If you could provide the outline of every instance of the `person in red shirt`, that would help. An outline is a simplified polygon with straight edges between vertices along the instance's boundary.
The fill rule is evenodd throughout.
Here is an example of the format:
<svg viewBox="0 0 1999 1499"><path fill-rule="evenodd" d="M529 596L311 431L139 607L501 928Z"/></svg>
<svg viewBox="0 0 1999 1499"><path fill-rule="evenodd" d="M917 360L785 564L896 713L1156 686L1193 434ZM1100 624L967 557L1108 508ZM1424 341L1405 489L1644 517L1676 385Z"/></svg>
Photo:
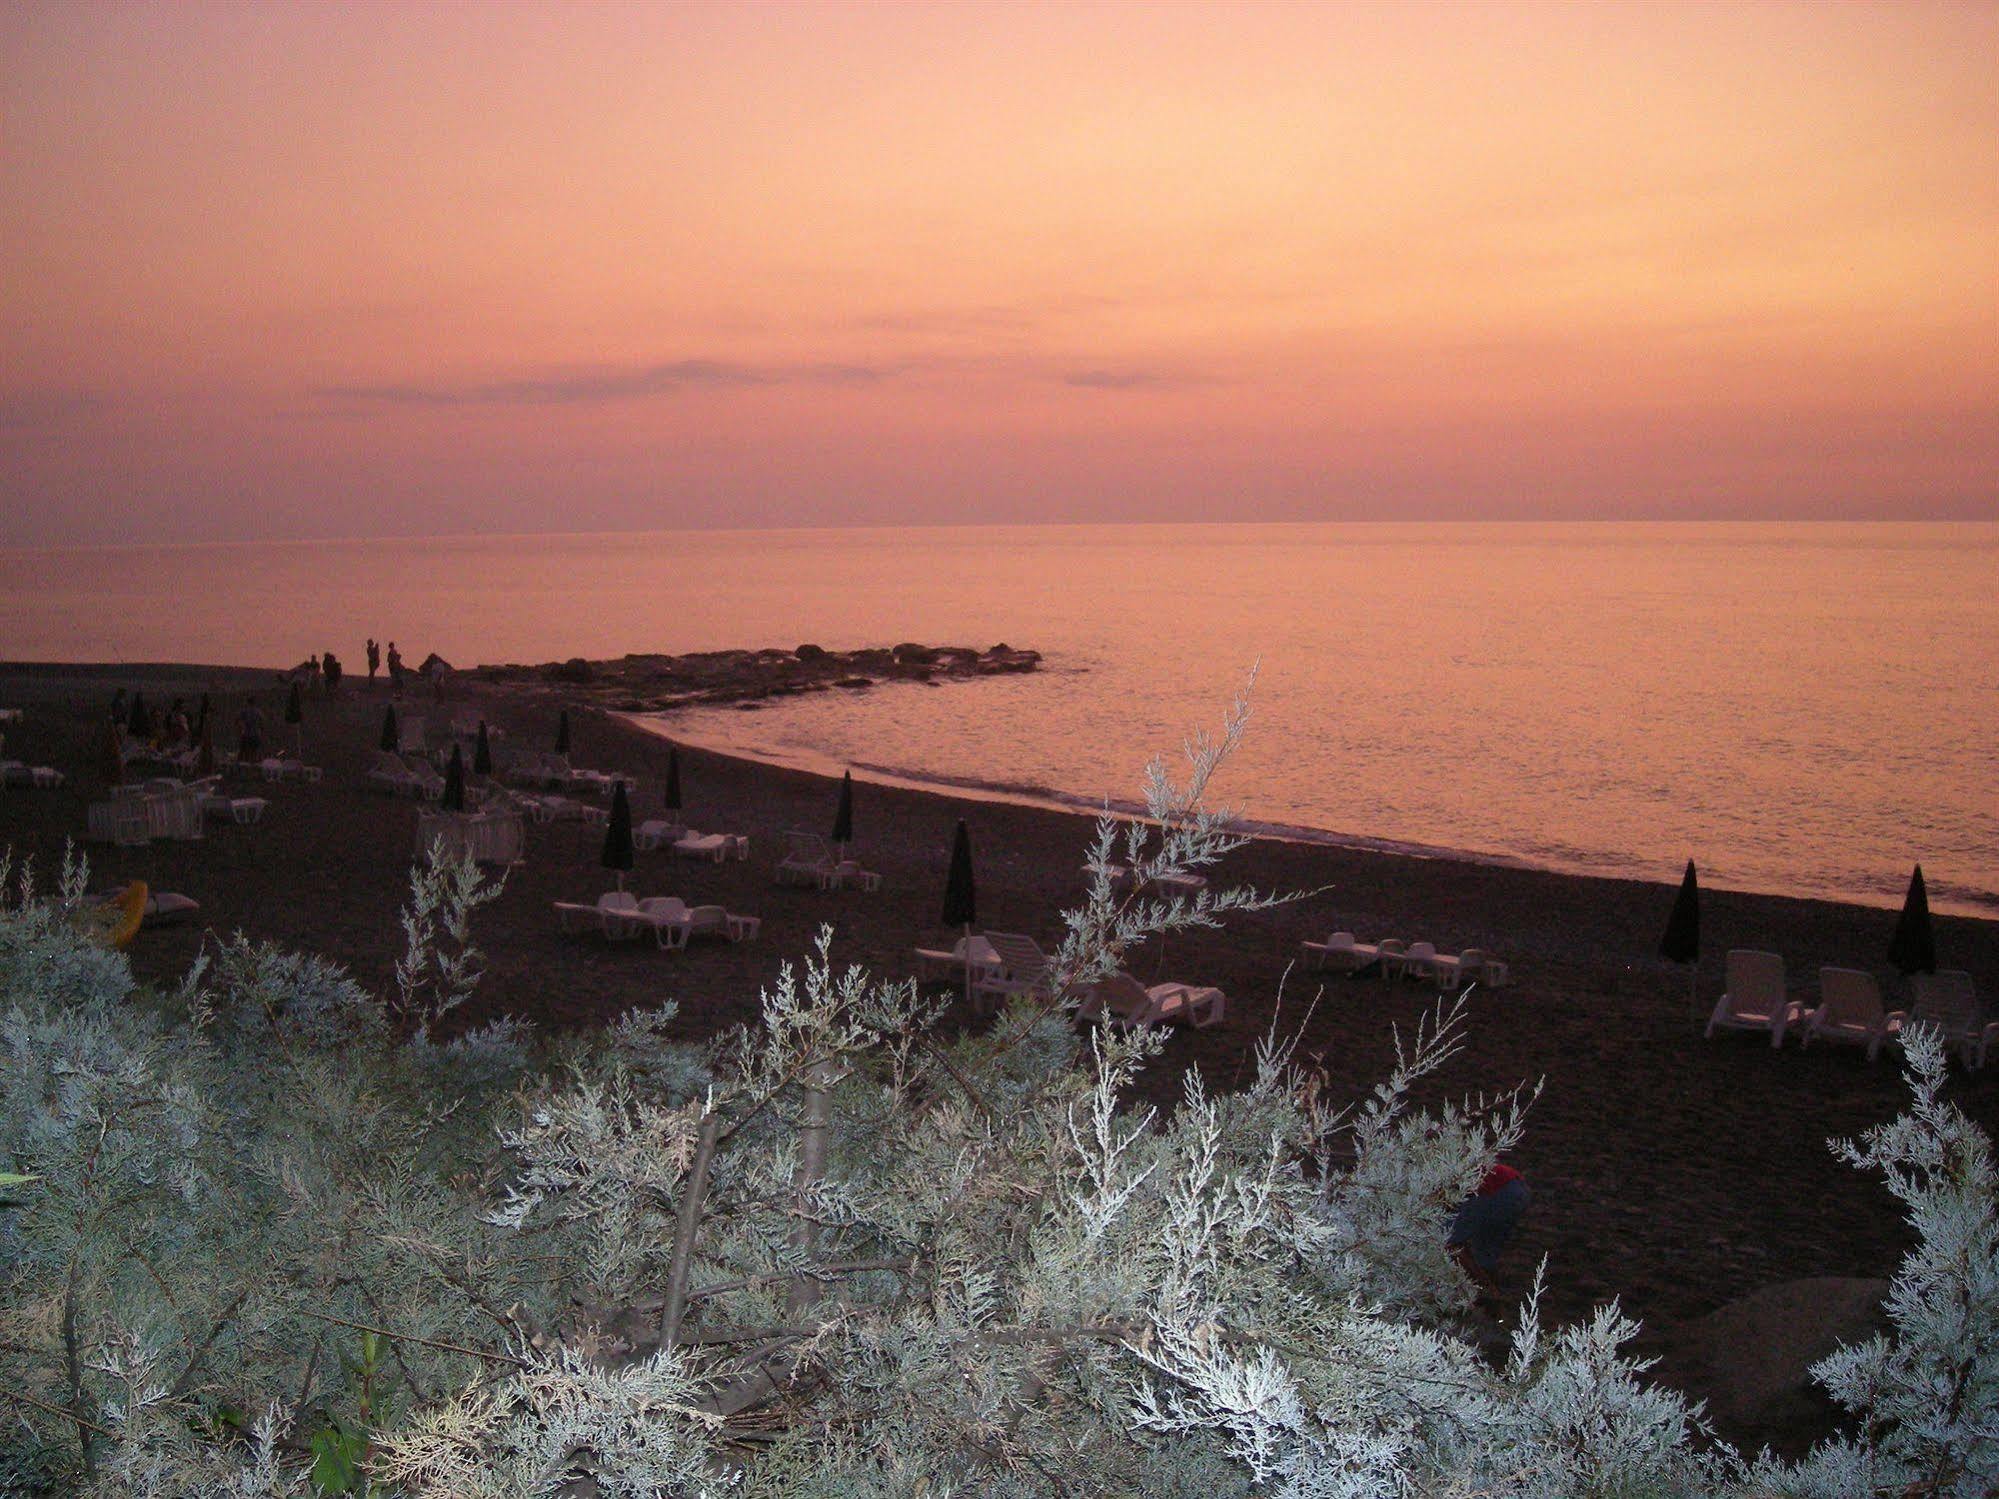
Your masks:
<svg viewBox="0 0 1999 1499"><path fill-rule="evenodd" d="M1499 1289L1496 1273L1499 1257L1529 1204L1530 1193L1519 1171L1496 1160L1472 1195L1459 1208L1446 1241L1452 1254L1480 1288L1497 1295Z"/></svg>

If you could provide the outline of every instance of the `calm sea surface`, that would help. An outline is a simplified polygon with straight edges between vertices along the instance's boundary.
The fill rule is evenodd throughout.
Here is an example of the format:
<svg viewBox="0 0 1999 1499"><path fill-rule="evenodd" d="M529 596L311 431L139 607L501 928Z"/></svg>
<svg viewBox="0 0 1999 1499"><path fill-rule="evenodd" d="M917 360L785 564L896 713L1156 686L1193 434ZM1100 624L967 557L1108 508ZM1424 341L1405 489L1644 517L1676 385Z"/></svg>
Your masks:
<svg viewBox="0 0 1999 1499"><path fill-rule="evenodd" d="M465 664L778 644L1010 643L1046 653L1042 675L790 699L756 712L717 710L675 719L675 734L776 758L1039 796L1130 799L1149 754L1176 751L1186 729L1215 723L1254 662L1261 662L1250 738L1217 785L1221 800L1261 822L1567 870L1671 880L1690 853L1715 885L1894 904L1917 858L1939 909L1999 914L1999 525L1389 525L1082 527L606 535L0 553L0 656L33 660L207 661L284 665L331 646L355 671L368 633Z"/></svg>

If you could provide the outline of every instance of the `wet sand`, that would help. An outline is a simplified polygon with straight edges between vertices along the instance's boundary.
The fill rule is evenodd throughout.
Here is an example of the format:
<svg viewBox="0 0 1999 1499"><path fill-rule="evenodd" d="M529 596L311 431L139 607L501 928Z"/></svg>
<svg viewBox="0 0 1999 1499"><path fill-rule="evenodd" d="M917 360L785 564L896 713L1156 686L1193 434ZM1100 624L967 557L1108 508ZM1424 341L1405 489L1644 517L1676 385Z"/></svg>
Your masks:
<svg viewBox="0 0 1999 1499"><path fill-rule="evenodd" d="M1775 1053L1759 1038L1703 1040L1683 971L1654 956L1673 892L1669 887L1261 840L1226 862L1224 880L1319 894L1142 952L1138 974L1221 986L1230 998L1224 1026L1175 1032L1144 1092L1170 1107L1188 1065L1223 1089L1246 1077L1281 996L1285 1028L1310 1015L1303 1043L1357 1099L1387 1071L1396 1025L1407 1035L1435 1001L1423 988L1293 971L1301 940L1340 930L1484 949L1511 963L1512 985L1471 996L1464 1048L1423 1091L1429 1101L1546 1080L1515 1160L1535 1197L1501 1274L1515 1288L1548 1256L1547 1312L1566 1321L1613 1295L1646 1326L1637 1351L1663 1357L1658 1377L1700 1394L1704 1374L1682 1347L1687 1323L1760 1286L1807 1276L1888 1276L1909 1243L1895 1204L1879 1183L1838 1164L1825 1142L1893 1117L1907 1099L1896 1064L1841 1047ZM880 893L799 891L773 884L783 828L830 829L836 788L822 777L696 750L681 752L688 823L751 836L751 858L718 866L642 852L627 887L762 916L758 942L698 944L686 954L558 935L550 900L591 900L609 881L597 864L599 836L568 825L530 828L529 856L476 928L491 965L466 1022L514 1012L548 1028L595 1024L634 1004L678 1000L682 1034L698 1039L753 1016L758 988L832 922L837 956L896 976L912 972L910 948L949 942L937 919L955 819L972 827L982 926L1057 938L1060 910L1079 895L1090 819L1055 811L866 784L856 788L857 855L886 878ZM176 979L211 929L308 949L345 963L367 985L389 986L417 814L413 803L366 790L361 778L389 690L349 679L338 699L308 701L305 758L326 768L323 784L248 787L271 802L261 826L212 826L205 843L90 849L94 885L134 876L201 901L200 925L143 932L131 955L143 979ZM258 692L272 737L288 737L275 675L199 667L0 667L0 706L27 708L27 721L5 727L7 757L55 765L72 776L60 791L0 790L0 842L51 865L95 796L100 720L117 685L143 688L149 700L215 691L222 752L245 691ZM1813 901L1707 891L1699 1020L1720 990L1720 955L1730 946L1766 947L1784 954L1794 992L1808 998L1821 963L1882 969L1895 912ZM637 816L656 810L668 745L603 712L573 712L573 763L638 775ZM482 714L523 744L551 744L549 699L468 681L439 708L412 690L409 712ZM1999 987L1999 923L1938 917L1942 962L1971 970L1987 997ZM1953 1065L1953 1096L1990 1130L1999 1124L1999 1066L1969 1077ZM1821 1420L1728 1430L1728 1436L1794 1448L1824 1428ZM875 699L886 714L904 687L888 686Z"/></svg>

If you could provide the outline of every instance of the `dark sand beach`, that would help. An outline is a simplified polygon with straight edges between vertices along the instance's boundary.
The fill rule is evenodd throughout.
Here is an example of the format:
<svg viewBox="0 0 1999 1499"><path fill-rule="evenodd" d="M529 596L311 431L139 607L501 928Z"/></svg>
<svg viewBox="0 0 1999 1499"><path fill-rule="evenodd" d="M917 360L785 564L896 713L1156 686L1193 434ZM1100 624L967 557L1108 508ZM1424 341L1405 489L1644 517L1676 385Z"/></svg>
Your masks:
<svg viewBox="0 0 1999 1499"><path fill-rule="evenodd" d="M1712 1379L1688 1329L1701 1317L1757 1288L1810 1276L1888 1276L1908 1243L1896 1205L1880 1184L1839 1164L1825 1142L1891 1118L1907 1098L1892 1052L1873 1064L1853 1048L1772 1051L1760 1038L1701 1039L1684 973L1654 956L1672 894L1668 887L1262 840L1231 857L1222 876L1259 887L1323 892L1142 953L1139 974L1219 985L1230 997L1224 1026L1175 1032L1145 1091L1170 1106L1188 1065L1222 1089L1245 1077L1282 994L1284 1029L1311 1013L1304 1044L1357 1099L1387 1071L1397 1025L1407 1035L1435 1001L1422 988L1290 971L1302 940L1340 929L1486 949L1511 963L1512 985L1470 997L1464 1048L1424 1090L1432 1101L1546 1080L1515 1162L1531 1182L1535 1203L1509 1253L1503 1278L1517 1290L1547 1256L1547 1312L1568 1321L1613 1295L1646 1327L1637 1349L1662 1358L1658 1377L1700 1395ZM682 752L688 823L750 835L751 858L718 866L643 852L628 886L762 916L761 940L681 952L559 936L549 902L591 899L606 886L596 834L565 825L531 828L528 857L476 929L491 966L466 1023L512 1012L547 1028L596 1024L632 1005L678 1000L681 1033L698 1039L754 1015L758 988L831 922L839 958L904 976L912 947L948 941L937 917L955 818L973 829L982 925L1054 939L1079 887L1090 820L1056 811L863 785L856 795L857 852L886 878L880 893L799 891L772 882L785 827L830 828L835 787L817 776L697 751ZM142 933L130 956L142 979L177 979L212 930L314 951L344 963L368 985L389 986L417 807L366 789L361 778L389 690L350 679L338 699L309 701L305 759L326 769L322 785L248 786L271 805L258 827L214 826L204 843L90 849L94 887L133 876L200 901L199 924ZM275 675L197 667L0 667L0 705L28 710L6 733L6 756L65 770L65 788L0 790L0 842L50 868L96 796L101 719L116 686L142 687L149 700L214 690L223 752L244 692L255 690L278 739L283 696ZM1719 991L1722 951L1748 945L1783 953L1794 992L1808 998L1821 963L1882 969L1895 912L1766 896L1706 893L1701 1018ZM639 776L638 815L656 809L668 745L604 712L575 711L573 762ZM483 714L517 741L547 747L554 728L548 697L464 681L440 708L412 689L410 712ZM1944 917L1936 925L1943 964L1971 970L1988 1000L1999 983L1999 923ZM1728 1436L1793 1448L1826 1428L1828 1413L1800 1411L1775 1424L1722 1424ZM1971 1076L1953 1063L1953 1097L1990 1130L1999 1120L1999 1066ZM1135 765L1164 746L1131 745Z"/></svg>

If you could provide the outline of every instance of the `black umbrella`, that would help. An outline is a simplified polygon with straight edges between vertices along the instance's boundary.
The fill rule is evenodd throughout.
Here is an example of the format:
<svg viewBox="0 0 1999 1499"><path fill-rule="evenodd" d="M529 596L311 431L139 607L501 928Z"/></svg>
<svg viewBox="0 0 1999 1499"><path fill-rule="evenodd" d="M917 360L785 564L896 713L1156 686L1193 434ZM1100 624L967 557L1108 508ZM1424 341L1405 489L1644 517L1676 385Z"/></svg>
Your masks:
<svg viewBox="0 0 1999 1499"><path fill-rule="evenodd" d="M1905 978L1917 973L1934 973L1936 969L1935 939L1922 870L1919 863L1914 869L1902 910L1889 945L1888 960Z"/></svg>
<svg viewBox="0 0 1999 1499"><path fill-rule="evenodd" d="M380 737L379 746L382 751L394 753L399 749L399 731L395 711L392 705L386 708Z"/></svg>
<svg viewBox="0 0 1999 1499"><path fill-rule="evenodd" d="M207 728L209 724L211 708L211 698L209 692L203 692L200 698L197 717L194 729L194 737L199 739Z"/></svg>
<svg viewBox="0 0 1999 1499"><path fill-rule="evenodd" d="M1659 949L1662 956L1673 963L1690 965L1690 1001L1698 1019L1697 987L1700 946L1700 922L1699 891L1694 861L1689 858L1683 879L1671 910Z"/></svg>
<svg viewBox="0 0 1999 1499"><path fill-rule="evenodd" d="M554 752L560 754L570 753L571 739L569 715L565 707L560 714Z"/></svg>
<svg viewBox="0 0 1999 1499"><path fill-rule="evenodd" d="M446 775L444 788L440 801L440 811L452 813L461 813L465 811L466 796L465 789L465 769L461 746L454 744Z"/></svg>
<svg viewBox="0 0 1999 1499"><path fill-rule="evenodd" d="M475 774L489 778L494 771L486 722L482 717L479 721L474 756L473 769Z"/></svg>
<svg viewBox="0 0 1999 1499"><path fill-rule="evenodd" d="M624 873L634 866L634 846L631 810L625 782L620 780L615 783L612 803L600 863L606 868L617 872L618 889L622 892Z"/></svg>
<svg viewBox="0 0 1999 1499"><path fill-rule="evenodd" d="M844 774L834 824L831 835L833 841L841 846L843 858L845 854L845 846L853 841L853 785L850 771Z"/></svg>
<svg viewBox="0 0 1999 1499"><path fill-rule="evenodd" d="M149 735L149 726L143 691L135 691L132 701L126 725L126 732L136 739L141 739Z"/></svg>
<svg viewBox="0 0 1999 1499"><path fill-rule="evenodd" d="M682 809L682 796L680 774L680 764L677 747L670 747L663 802L664 807L670 811L678 811Z"/></svg>
<svg viewBox="0 0 1999 1499"><path fill-rule="evenodd" d="M204 712L201 728L198 735L198 751L196 765L197 776L204 779L215 775L217 770L216 757L213 744L213 732Z"/></svg>
<svg viewBox="0 0 1999 1499"><path fill-rule="evenodd" d="M303 711L302 684L295 679L291 685L283 720L294 728L295 748L302 757L302 733Z"/></svg>
<svg viewBox="0 0 1999 1499"><path fill-rule="evenodd" d="M945 889L942 914L943 925L962 927L965 944L965 978L968 1006L971 998L972 972L970 946L972 925L977 921L975 884L968 827L961 818L957 823Z"/></svg>

